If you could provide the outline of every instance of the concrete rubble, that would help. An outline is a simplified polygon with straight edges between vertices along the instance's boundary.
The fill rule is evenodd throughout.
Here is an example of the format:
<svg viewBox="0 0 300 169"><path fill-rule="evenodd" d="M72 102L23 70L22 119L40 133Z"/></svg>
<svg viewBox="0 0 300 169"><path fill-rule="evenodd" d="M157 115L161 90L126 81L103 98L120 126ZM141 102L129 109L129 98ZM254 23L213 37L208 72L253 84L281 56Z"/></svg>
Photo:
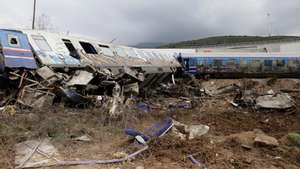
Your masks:
<svg viewBox="0 0 300 169"><path fill-rule="evenodd" d="M256 105L258 108L275 109L286 109L294 107L295 104L293 100L289 94L285 93L280 93L282 94L269 95L261 96L256 99Z"/></svg>
<svg viewBox="0 0 300 169"><path fill-rule="evenodd" d="M208 133L209 129L210 129L209 126L203 125L202 124L196 125L187 125L174 120L173 121L174 125L174 129L172 129L172 131L173 135L182 140L187 140L185 139L191 140L195 138L200 137Z"/></svg>
<svg viewBox="0 0 300 169"><path fill-rule="evenodd" d="M266 146L275 147L279 146L278 140L273 137L268 136L268 135L261 133L259 134L257 134L255 140L254 139L254 144L258 146Z"/></svg>

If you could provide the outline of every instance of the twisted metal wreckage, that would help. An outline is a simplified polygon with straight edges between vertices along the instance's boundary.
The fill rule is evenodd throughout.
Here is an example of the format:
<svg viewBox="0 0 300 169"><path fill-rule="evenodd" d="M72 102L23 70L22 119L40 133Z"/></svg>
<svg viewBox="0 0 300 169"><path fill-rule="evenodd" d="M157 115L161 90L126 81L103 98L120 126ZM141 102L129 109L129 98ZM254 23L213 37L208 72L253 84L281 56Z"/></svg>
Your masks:
<svg viewBox="0 0 300 169"><path fill-rule="evenodd" d="M0 32L0 67L2 74L1 78L2 100L1 105L4 106L13 100L13 103L18 103L24 106L35 108L40 108L48 104L55 102L64 101L69 105L83 107L90 104L101 103L109 96L114 105L124 96L128 96L139 93L141 89L145 90L155 84L159 84L165 80L170 78L181 65L172 54L167 54L127 47L101 43L97 41L93 40L34 30L12 30L2 29ZM112 106L110 111L113 115L115 107Z"/></svg>

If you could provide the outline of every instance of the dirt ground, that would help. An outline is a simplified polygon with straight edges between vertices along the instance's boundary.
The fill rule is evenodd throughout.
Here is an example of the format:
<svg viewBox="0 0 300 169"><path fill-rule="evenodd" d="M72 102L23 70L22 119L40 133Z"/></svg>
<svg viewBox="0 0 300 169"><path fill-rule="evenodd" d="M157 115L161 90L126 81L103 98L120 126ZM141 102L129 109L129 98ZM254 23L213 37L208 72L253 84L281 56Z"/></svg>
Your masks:
<svg viewBox="0 0 300 169"><path fill-rule="evenodd" d="M51 138L51 142L56 146L63 160L94 160L115 158L115 152L131 152L138 146L130 142L128 138L124 133L124 128L134 128L142 131L153 123L167 117L171 117L176 120L187 125L196 124L203 124L210 127L209 132L203 136L190 140L183 141L169 134L150 142L148 150L141 155L127 162L116 165L101 165L58 167L51 168L84 169L134 169L138 167L148 169L159 169L170 168L183 169L198 168L186 156L193 155L197 160L206 165L208 169L295 169L300 168L300 148L290 143L287 138L288 133L300 133L300 94L296 91L300 89L300 79L248 79L224 80L223 79L205 81L201 84L205 89L215 90L220 87L235 83L245 89L254 91L257 95L261 95L272 89L275 93L281 90L291 90L290 94L296 102L296 107L288 110L259 110L251 108L234 107L228 102L234 98L234 93L225 94L214 96L205 96L191 109L184 108L170 109L168 104L179 98L171 98L161 95L143 100L152 108L150 112L142 112L130 106L124 108L123 114L117 118L110 118L100 110L96 108L86 110L82 109L72 109L61 106L55 106L48 109L39 111L19 110L14 115L4 114L0 115L0 168L14 168L15 149L14 145L19 142L32 139ZM257 146L253 143L256 131L262 132L277 139L279 143L278 147ZM82 142L74 141L73 138L87 134L92 138L92 142Z"/></svg>

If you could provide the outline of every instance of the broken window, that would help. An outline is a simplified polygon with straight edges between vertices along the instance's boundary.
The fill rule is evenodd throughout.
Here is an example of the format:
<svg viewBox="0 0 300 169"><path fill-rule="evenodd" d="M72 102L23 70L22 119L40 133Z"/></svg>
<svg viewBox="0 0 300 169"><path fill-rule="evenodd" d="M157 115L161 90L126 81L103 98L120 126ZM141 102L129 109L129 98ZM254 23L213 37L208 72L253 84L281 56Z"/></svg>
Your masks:
<svg viewBox="0 0 300 169"><path fill-rule="evenodd" d="M80 56L78 54L76 49L70 40L66 39L62 39L62 40L69 51L71 56L77 59L80 59Z"/></svg>
<svg viewBox="0 0 300 169"><path fill-rule="evenodd" d="M107 56L114 56L114 54L112 50L111 50L109 46L99 44L100 50L101 48L102 54L103 54Z"/></svg>
<svg viewBox="0 0 300 169"><path fill-rule="evenodd" d="M18 36L12 35L8 35L8 42L9 46L14 47L20 47L20 44Z"/></svg>
<svg viewBox="0 0 300 169"><path fill-rule="evenodd" d="M98 54L96 50L92 44L85 42L79 42L82 47L84 50L86 54Z"/></svg>
<svg viewBox="0 0 300 169"><path fill-rule="evenodd" d="M43 36L35 35L30 36L32 37L32 38L35 42L38 47L41 51L52 51L52 50L45 38Z"/></svg>

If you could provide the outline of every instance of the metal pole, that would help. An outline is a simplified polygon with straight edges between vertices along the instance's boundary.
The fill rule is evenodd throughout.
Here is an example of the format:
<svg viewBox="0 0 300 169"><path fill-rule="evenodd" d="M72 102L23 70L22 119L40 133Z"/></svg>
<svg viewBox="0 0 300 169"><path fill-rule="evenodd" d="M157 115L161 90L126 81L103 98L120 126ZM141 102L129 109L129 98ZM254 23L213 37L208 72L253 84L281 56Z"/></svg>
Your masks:
<svg viewBox="0 0 300 169"><path fill-rule="evenodd" d="M34 4L33 13L32 28L33 29L35 29L35 20L36 16L35 18L36 12L36 0L34 0Z"/></svg>

